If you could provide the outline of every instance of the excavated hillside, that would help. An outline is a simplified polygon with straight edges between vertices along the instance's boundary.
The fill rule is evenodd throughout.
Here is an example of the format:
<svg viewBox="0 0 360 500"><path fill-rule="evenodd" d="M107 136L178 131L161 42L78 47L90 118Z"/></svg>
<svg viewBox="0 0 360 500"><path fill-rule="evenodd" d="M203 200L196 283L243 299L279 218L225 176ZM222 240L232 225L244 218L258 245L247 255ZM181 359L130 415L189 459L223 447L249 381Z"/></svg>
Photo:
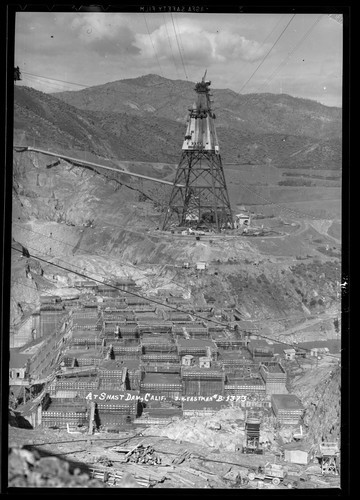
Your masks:
<svg viewBox="0 0 360 500"><path fill-rule="evenodd" d="M214 297L216 307L235 305L245 318L268 319L292 315L300 317L329 311L337 307L337 291L340 278L340 266L337 258L329 257L318 251L321 245L306 242L300 229L285 237L287 244L283 246L283 237L259 239L211 236L197 240L192 236L182 237L158 231L162 215L151 200L142 201L137 181L124 174L113 178L59 160L54 166L53 160L33 152L23 152L14 155L13 212L12 238L28 249L30 255L37 255L46 261L56 262L69 271L56 268L45 262L35 264L36 260L14 255L13 267L14 283L12 298L12 317L18 321L23 314L38 306L38 293L47 288L71 286L76 276L71 271L88 273L97 279L107 276L133 276L146 292L158 294L169 289L179 294L191 294L204 304L204 295ZM207 261L209 269L204 275L180 267L185 262ZM284 322L274 322L274 330L284 330ZM294 255L305 255L305 262L294 261ZM328 238L313 230L323 242ZM308 258L311 253L316 259Z"/></svg>
<svg viewBox="0 0 360 500"><path fill-rule="evenodd" d="M274 321L279 316L310 317L314 314L332 314L337 307L340 272L340 239L331 222L339 223L340 190L339 185L302 187L280 185L282 172L267 160L290 163L306 158L314 172L320 172L324 161L332 156L339 169L338 150L340 110L290 96L250 95L245 103L243 96L226 91L216 90L223 111L218 130L223 158L229 153L238 157L238 162L256 162L244 167L226 165L225 170L231 203L235 210L244 203L258 211L268 207L281 208L269 219L252 220L255 227L268 226L274 233L263 237L208 237L197 240L193 237L180 237L159 230L171 187L136 179L126 174L81 167L67 161L33 152L14 152L12 234L15 241L43 259L41 263L18 254L13 256L12 323L16 324L38 304L38 295L48 288L65 294L74 281L75 272L84 272L101 281L104 276L132 276L142 287L144 292L158 295L167 292L196 297L199 303L204 303L204 295L213 297L216 308L235 305L244 317L258 320L273 319L272 329L281 331L294 324ZM179 110L185 115L194 97L190 82L173 82L151 75L133 80L117 82L79 92L51 95L21 86L15 87L14 141L17 145L26 144L153 177L172 180L179 155L184 127ZM197 261L207 261L208 271L201 276L193 270ZM229 109L247 118L244 122L229 117ZM329 141L332 149L327 152L313 144ZM308 219L287 208L293 206L310 215ZM190 270L180 269L184 261L193 264ZM59 269L46 262L54 260L65 269ZM125 93L118 93L120 88L128 93L128 103L123 102ZM312 213L327 220L311 221ZM148 99L153 100L154 111L148 107ZM321 156L321 163L313 158L313 154ZM275 134L276 125L281 133Z"/></svg>
<svg viewBox="0 0 360 500"><path fill-rule="evenodd" d="M295 394L299 396L305 408L304 423L306 427L307 439L314 444L318 444L324 441L336 442L340 442L341 432L341 369L338 363L334 360L328 359L318 367L314 367L307 372L297 376L292 383L292 389Z"/></svg>

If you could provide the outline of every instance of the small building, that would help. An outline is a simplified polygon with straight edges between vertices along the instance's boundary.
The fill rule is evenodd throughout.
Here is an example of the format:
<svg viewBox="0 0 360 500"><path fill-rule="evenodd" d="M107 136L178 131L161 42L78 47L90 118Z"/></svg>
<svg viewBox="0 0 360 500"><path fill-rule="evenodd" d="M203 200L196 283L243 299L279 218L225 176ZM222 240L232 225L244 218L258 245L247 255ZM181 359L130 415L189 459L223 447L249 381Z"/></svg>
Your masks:
<svg viewBox="0 0 360 500"><path fill-rule="evenodd" d="M182 356L181 364L184 366L192 366L194 360L194 356L190 355L186 355Z"/></svg>
<svg viewBox="0 0 360 500"><path fill-rule="evenodd" d="M205 357L200 357L199 360L199 367L202 368L210 368L211 366L211 357L207 357L207 356Z"/></svg>
<svg viewBox="0 0 360 500"><path fill-rule="evenodd" d="M207 267L207 263L202 261L200 261L196 263L196 270L205 270Z"/></svg>
<svg viewBox="0 0 360 500"><path fill-rule="evenodd" d="M29 356L25 354L21 353L14 349L10 349L9 375L10 381L10 386L13 380L25 380L29 374Z"/></svg>
<svg viewBox="0 0 360 500"><path fill-rule="evenodd" d="M307 465L310 461L312 456L311 453L314 445L307 444L303 442L292 442L284 445L284 458L286 462L298 464Z"/></svg>
<svg viewBox="0 0 360 500"><path fill-rule="evenodd" d="M250 215L245 213L240 213L235 215L235 228L243 227L247 227L250 226Z"/></svg>
<svg viewBox="0 0 360 500"><path fill-rule="evenodd" d="M310 356L315 357L317 357L328 354L329 352L329 348L327 347L314 347L310 349Z"/></svg>
<svg viewBox="0 0 360 500"><path fill-rule="evenodd" d="M285 357L286 360L294 360L295 358L296 353L295 349L291 348L289 349L285 349L283 350Z"/></svg>

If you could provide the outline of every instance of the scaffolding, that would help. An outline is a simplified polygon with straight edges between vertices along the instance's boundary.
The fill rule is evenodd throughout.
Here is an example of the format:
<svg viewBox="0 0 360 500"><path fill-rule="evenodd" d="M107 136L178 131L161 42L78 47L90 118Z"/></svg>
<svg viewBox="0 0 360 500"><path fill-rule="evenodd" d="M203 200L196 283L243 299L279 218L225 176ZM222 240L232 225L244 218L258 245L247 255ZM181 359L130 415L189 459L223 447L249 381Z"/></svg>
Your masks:
<svg viewBox="0 0 360 500"><path fill-rule="evenodd" d="M243 453L248 454L263 454L263 450L260 446L260 436L261 412L247 411L245 426L246 439L246 443L242 450Z"/></svg>
<svg viewBox="0 0 360 500"><path fill-rule="evenodd" d="M321 471L323 475L339 475L339 456L340 456L338 444L335 442L324 442L319 445L320 451L319 457L320 459Z"/></svg>

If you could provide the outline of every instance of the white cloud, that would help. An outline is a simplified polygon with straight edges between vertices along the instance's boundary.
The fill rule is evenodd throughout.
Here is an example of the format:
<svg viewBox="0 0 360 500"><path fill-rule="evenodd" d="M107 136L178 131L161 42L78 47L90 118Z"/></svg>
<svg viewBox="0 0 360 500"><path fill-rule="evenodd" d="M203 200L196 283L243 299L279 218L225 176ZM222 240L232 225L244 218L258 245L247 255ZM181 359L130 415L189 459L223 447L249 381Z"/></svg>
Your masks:
<svg viewBox="0 0 360 500"><path fill-rule="evenodd" d="M154 55L154 47L159 58L164 58L173 57L178 61L181 59L179 49L179 45L183 57L187 64L207 64L211 62L226 62L235 60L254 61L261 59L268 49L267 45L262 45L253 40L249 40L240 34L233 31L225 30L212 32L202 28L200 24L195 21L185 19L175 20L175 25L171 22L162 25L151 33L139 34L136 37L136 45L140 48L142 56L151 57Z"/></svg>
<svg viewBox="0 0 360 500"><path fill-rule="evenodd" d="M135 36L123 15L109 14L99 14L89 13L74 16L70 25L71 29L75 32L77 37L83 44L88 45L95 51L102 55L114 53L127 53L134 54L139 53L139 49L134 45Z"/></svg>

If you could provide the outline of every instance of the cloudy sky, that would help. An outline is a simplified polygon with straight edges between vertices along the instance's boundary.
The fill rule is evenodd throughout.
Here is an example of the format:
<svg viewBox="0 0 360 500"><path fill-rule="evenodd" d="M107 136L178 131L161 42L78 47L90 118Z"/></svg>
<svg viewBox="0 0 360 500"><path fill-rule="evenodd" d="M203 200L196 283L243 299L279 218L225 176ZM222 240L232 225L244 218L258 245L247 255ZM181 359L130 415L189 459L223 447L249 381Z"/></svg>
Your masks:
<svg viewBox="0 0 360 500"><path fill-rule="evenodd" d="M153 73L171 79L198 81L206 70L214 88L229 88L241 94L260 92L283 93L315 100L329 106L341 106L342 92L342 23L326 14L247 14L159 13L93 13L19 12L16 16L15 47L15 65L19 66L22 73L22 81L16 84L31 86L48 93L65 90L79 90L85 86L92 86Z"/></svg>

